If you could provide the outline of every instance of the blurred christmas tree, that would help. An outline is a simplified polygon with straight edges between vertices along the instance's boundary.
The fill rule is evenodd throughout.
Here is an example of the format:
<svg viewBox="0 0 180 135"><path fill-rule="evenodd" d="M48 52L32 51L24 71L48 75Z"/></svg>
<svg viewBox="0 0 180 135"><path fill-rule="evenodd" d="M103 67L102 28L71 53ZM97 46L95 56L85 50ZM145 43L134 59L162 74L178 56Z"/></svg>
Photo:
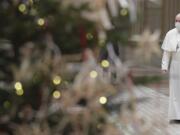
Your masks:
<svg viewBox="0 0 180 135"><path fill-rule="evenodd" d="M109 112L103 107L108 101L108 97L117 92L111 81L111 72L117 75L118 80L115 81L119 83L126 74L125 69L121 74L117 73L122 67L122 63L113 52L111 59L113 66L109 67L111 63L107 60L102 60L102 68L96 61L91 51L87 51L87 59L78 75L68 80L67 77L69 73L67 66L63 61L61 54L68 53L76 53L92 47L101 47L107 43L111 43L117 45L121 44L126 45L128 39L129 17L129 12L130 6L128 7L127 3L123 5L119 0L103 1L105 0L88 0L85 2L82 0L42 0L0 0L0 7L1 8L0 15L0 37L2 39L0 50L2 52L0 60L2 65L2 82L7 85L3 85L4 94L2 94L1 109L2 118L1 122L6 125L9 121L11 123L39 125L48 125L46 134L51 134L74 135L107 134L118 135L118 130L113 122L108 121ZM6 51L4 47L8 47L5 41L13 44ZM11 59L16 60L14 66L11 66L12 62ZM29 127L25 130L30 131L35 128ZM15 50L15 55L10 51ZM83 117L84 121L79 120ZM31 134L38 134L37 132ZM24 133L17 133L18 135Z"/></svg>

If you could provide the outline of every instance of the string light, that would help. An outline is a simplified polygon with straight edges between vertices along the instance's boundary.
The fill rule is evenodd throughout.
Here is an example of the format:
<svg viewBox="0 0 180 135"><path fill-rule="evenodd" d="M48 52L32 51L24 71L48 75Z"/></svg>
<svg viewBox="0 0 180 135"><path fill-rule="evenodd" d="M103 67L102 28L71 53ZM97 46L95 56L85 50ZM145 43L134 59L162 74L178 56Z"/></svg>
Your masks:
<svg viewBox="0 0 180 135"><path fill-rule="evenodd" d="M22 90L22 86L21 82L16 82L14 86L17 91L20 90Z"/></svg>
<svg viewBox="0 0 180 135"><path fill-rule="evenodd" d="M93 71L90 72L90 77L92 78L96 78L98 74L97 72L93 70Z"/></svg>
<svg viewBox="0 0 180 135"><path fill-rule="evenodd" d="M53 96L55 99L59 99L61 96L61 95L60 91L57 90L53 92Z"/></svg>
<svg viewBox="0 0 180 135"><path fill-rule="evenodd" d="M102 104L106 104L107 102L107 98L103 96L104 97L100 97L99 100L99 102Z"/></svg>
<svg viewBox="0 0 180 135"><path fill-rule="evenodd" d="M22 96L24 94L24 90L22 89L20 90L16 90L16 94L19 96Z"/></svg>
<svg viewBox="0 0 180 135"><path fill-rule="evenodd" d="M101 62L101 66L105 68L109 67L110 63L108 62L110 61L104 60Z"/></svg>
<svg viewBox="0 0 180 135"><path fill-rule="evenodd" d="M53 78L53 82L55 85L59 85L60 84L62 80L60 76L56 76Z"/></svg>
<svg viewBox="0 0 180 135"><path fill-rule="evenodd" d="M21 83L22 82L16 82L14 86L14 87L16 91L16 93L18 96L22 96L24 93L23 87Z"/></svg>
<svg viewBox="0 0 180 135"><path fill-rule="evenodd" d="M45 24L45 20L43 18L39 18L37 21L37 23L39 26L43 26Z"/></svg>
<svg viewBox="0 0 180 135"><path fill-rule="evenodd" d="M86 38L89 40L93 39L93 35L91 33L87 33Z"/></svg>
<svg viewBox="0 0 180 135"><path fill-rule="evenodd" d="M122 8L124 9L121 9L120 13L122 16L126 16L128 14L128 10L126 8Z"/></svg>
<svg viewBox="0 0 180 135"><path fill-rule="evenodd" d="M26 5L24 4L20 4L18 7L19 11L23 13L26 11Z"/></svg>

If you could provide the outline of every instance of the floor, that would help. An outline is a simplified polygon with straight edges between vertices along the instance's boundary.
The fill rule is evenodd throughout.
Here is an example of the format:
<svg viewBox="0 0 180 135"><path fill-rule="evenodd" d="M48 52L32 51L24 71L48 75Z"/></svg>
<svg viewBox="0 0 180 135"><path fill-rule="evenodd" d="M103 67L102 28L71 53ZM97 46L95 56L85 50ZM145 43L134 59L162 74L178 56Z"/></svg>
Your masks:
<svg viewBox="0 0 180 135"><path fill-rule="evenodd" d="M134 93L136 98L139 99L147 99L145 100L140 100L140 102L137 102L136 107L137 114L144 120L143 128L146 129L147 133L144 134L149 135L180 135L180 124L172 124L167 120L168 108L168 99L169 101L168 92L168 84L166 83L167 84L160 86L162 87L157 86L159 87L152 86L150 87L142 86L138 86L134 88ZM119 126L121 130L124 130L123 134L126 135L136 135L137 131L136 133L133 129L132 131L132 126L130 127L121 126L123 125L121 123ZM115 102L122 102L122 100L128 100L128 93L126 92L124 93L117 97L119 98L116 97Z"/></svg>

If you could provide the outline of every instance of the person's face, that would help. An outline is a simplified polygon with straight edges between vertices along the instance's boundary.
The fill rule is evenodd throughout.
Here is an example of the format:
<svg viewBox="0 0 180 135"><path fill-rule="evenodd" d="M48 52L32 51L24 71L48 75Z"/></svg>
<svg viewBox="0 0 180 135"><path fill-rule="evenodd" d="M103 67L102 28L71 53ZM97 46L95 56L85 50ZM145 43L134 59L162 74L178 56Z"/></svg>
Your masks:
<svg viewBox="0 0 180 135"><path fill-rule="evenodd" d="M175 19L175 26L179 33L180 31L180 14L178 14Z"/></svg>
<svg viewBox="0 0 180 135"><path fill-rule="evenodd" d="M177 15L175 19L175 22L179 22L180 24L180 15Z"/></svg>

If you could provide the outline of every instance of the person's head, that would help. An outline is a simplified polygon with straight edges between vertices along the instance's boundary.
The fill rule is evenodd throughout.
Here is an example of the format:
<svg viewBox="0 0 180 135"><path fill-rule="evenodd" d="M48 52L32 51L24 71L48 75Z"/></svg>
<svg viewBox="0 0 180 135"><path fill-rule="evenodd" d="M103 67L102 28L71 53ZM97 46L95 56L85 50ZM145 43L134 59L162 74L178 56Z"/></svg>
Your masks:
<svg viewBox="0 0 180 135"><path fill-rule="evenodd" d="M175 18L175 26L180 33L180 13L178 13Z"/></svg>

